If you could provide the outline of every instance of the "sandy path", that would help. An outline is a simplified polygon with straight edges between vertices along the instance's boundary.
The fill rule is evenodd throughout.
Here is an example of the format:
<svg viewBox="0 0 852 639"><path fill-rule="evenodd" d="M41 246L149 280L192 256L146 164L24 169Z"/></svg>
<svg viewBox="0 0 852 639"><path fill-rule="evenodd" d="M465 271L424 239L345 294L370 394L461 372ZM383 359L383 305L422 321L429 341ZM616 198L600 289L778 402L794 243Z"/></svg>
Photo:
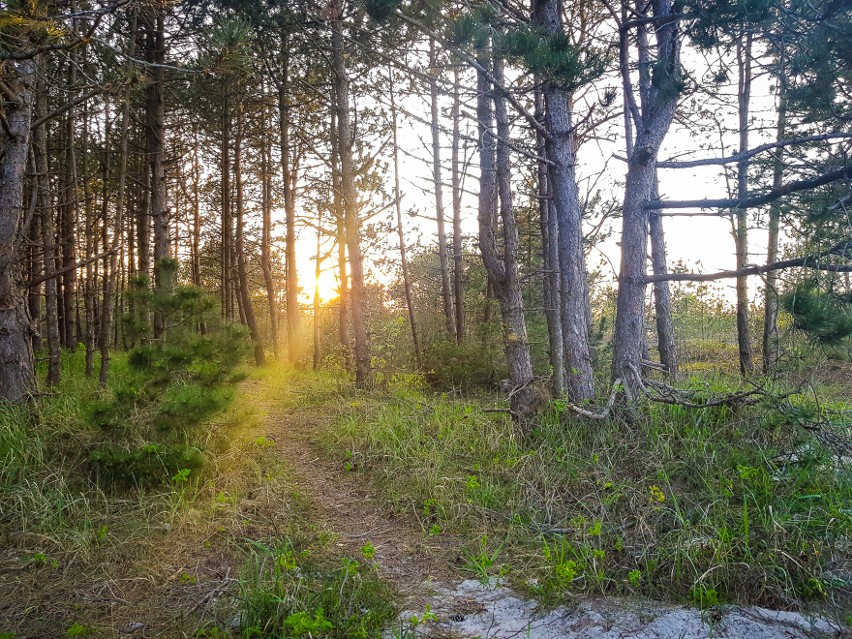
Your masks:
<svg viewBox="0 0 852 639"><path fill-rule="evenodd" d="M411 517L393 513L376 494L368 479L359 473L344 471L342 460L331 460L316 445L319 432L339 417L338 409L330 402L314 408L287 408L272 400L263 406L266 412L266 436L273 441L295 486L311 503L311 518L319 527L338 535L338 545L347 555L360 558L362 546L368 542L375 547L379 574L395 586L405 607L427 600L435 585L459 582L460 577L452 567L459 553L448 535L426 536Z"/></svg>

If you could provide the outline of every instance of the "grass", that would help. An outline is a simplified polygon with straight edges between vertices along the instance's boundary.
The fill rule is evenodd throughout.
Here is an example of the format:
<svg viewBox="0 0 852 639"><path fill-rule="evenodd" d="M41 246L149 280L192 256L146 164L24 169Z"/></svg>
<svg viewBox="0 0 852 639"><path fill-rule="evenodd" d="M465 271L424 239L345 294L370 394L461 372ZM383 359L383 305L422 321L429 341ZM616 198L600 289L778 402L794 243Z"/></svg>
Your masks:
<svg viewBox="0 0 852 639"><path fill-rule="evenodd" d="M633 594L694 602L702 606L724 601L793 608L806 601L825 601L842 593L836 571L849 569L852 528L852 473L833 471L832 453L786 416L765 405L735 412L726 407L697 410L654 404L643 423L583 421L553 412L542 417L529 439L521 438L507 418L484 412L479 405L451 395L432 395L409 382L362 403L324 434L324 443L348 468L367 473L381 485L391 506L416 518L426 536L450 529L468 541L461 552L469 569L479 577L502 573L542 596L558 599L570 592ZM729 386L723 379L701 380L701 387L711 391ZM794 395L791 403L808 404L808 398ZM800 450L795 464L787 455Z"/></svg>
<svg viewBox="0 0 852 639"><path fill-rule="evenodd" d="M170 637L302 637L306 633L363 639L379 636L377 630L395 611L390 594L367 560L341 557L332 537L318 529L311 516L312 505L297 489L264 427L263 403L272 400L295 406L326 400L334 378L332 374L289 385L293 373L276 365L252 372L262 385L245 384L233 400L194 431L194 444L205 456L202 472L169 474L165 482L122 485L101 482L91 468L88 451L102 439L101 428L90 423L91 408L104 394L83 372L82 352L63 356L63 384L26 409L0 406L0 636L110 637L141 622L149 636ZM128 372L126 359L120 354L112 360L117 385ZM287 551L298 553L298 571L281 572ZM361 609L376 610L369 619L359 619ZM342 593L341 605L334 604L331 592ZM333 624L333 632L326 632L325 621Z"/></svg>
<svg viewBox="0 0 852 639"><path fill-rule="evenodd" d="M269 546L254 542L248 548L248 562L240 582L239 621L241 636L299 639L303 637L331 637L335 639L364 639L377 638L396 616L397 611L387 584L380 580L372 564L347 557L338 558L337 563L322 554L318 556L310 546L301 548L286 537Z"/></svg>
<svg viewBox="0 0 852 639"><path fill-rule="evenodd" d="M710 606L727 601L791 608L830 601L849 607L843 576L850 567L852 476L838 470L828 441L801 427L816 421L840 422L848 408L843 401L817 403L812 394L792 395L784 405L694 410L652 404L643 422L585 422L553 410L543 414L528 437L521 437L506 416L485 411L495 397L433 393L417 374L394 375L373 391L356 391L340 371L295 372L272 366L257 371L232 401L196 432L206 462L201 474L170 475L165 485L103 486L90 471L86 449L101 436L87 421L87 407L101 396L96 384L83 376L81 354L65 357L64 384L29 409L0 409L0 570L13 578L0 580L0 634L106 637L144 616L146 631L160 636L377 638L396 613L391 593L377 576L367 545L360 557L342 556L333 537L318 527L309 498L299 492L262 422L264 406L312 409L330 417L316 442L346 470L379 484L390 508L405 515L427 537L444 535L456 540L458 565L468 575L482 580L499 575L552 604L578 593L637 594ZM724 376L691 381L699 392L720 392L732 386ZM117 378L125 374L126 364L119 356L113 363ZM835 426L835 436L849 439L848 427Z"/></svg>

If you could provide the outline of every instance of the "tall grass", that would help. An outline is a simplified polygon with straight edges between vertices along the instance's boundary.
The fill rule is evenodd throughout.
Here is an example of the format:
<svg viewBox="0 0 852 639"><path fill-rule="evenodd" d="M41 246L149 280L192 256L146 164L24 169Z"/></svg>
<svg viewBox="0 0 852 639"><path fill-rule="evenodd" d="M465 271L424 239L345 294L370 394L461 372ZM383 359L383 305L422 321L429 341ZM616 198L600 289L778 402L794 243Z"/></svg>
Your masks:
<svg viewBox="0 0 852 639"><path fill-rule="evenodd" d="M658 404L650 406L642 423L584 421L556 411L543 415L530 437L522 439L507 418L484 412L478 405L445 395L432 396L409 386L353 408L348 416L325 433L324 441L348 469L369 471L382 485L392 505L418 518L426 536L453 529L468 538L467 557L491 556L499 546L501 561L492 561L491 571L514 575L519 583L537 584L536 589L639 593L707 603L724 600L794 608L802 600L825 598L839 584L833 573L850 567L852 530L852 472L837 468L830 451L768 405L736 410L723 407L696 410ZM724 381L715 380L716 391L725 387Z"/></svg>

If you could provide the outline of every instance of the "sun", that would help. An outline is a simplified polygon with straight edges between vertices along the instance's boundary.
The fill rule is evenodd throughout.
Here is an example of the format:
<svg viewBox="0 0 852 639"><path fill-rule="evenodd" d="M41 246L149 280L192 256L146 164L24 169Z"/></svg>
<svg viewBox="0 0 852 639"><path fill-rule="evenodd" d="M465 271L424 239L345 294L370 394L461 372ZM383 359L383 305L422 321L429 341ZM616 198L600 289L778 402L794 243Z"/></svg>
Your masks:
<svg viewBox="0 0 852 639"><path fill-rule="evenodd" d="M333 269L323 270L318 279L317 279L313 270L301 273L300 281L301 295L305 303L313 303L315 292L318 293L321 303L327 303L339 297L339 285L337 277Z"/></svg>

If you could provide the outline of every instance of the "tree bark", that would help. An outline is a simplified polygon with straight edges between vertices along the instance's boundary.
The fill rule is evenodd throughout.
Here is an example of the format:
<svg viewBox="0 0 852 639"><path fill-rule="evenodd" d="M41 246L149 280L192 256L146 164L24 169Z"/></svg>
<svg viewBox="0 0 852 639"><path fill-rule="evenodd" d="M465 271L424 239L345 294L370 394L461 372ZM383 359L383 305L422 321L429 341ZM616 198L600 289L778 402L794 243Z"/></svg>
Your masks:
<svg viewBox="0 0 852 639"><path fill-rule="evenodd" d="M291 160L290 135L290 106L287 94L289 90L289 49L286 34L282 42L283 60L281 70L281 79L278 89L278 94L280 125L280 147L285 214L286 234L285 245L286 267L286 290L288 357L291 363L297 363L301 354L301 345L300 328L301 322L298 297L298 282L295 221L296 215L294 164Z"/></svg>
<svg viewBox="0 0 852 639"><path fill-rule="evenodd" d="M762 348L763 352L763 371L767 374L773 370L780 356L780 343L778 330L779 298L777 271L771 271L766 274L764 295L765 303L764 328ZM769 207L767 264L773 264L778 260L780 227L781 203L776 200ZM780 68L780 80L777 119L776 140L782 140L786 134L787 104L783 50ZM773 190L779 189L782 185L784 169L784 147L780 146L775 149L773 156Z"/></svg>
<svg viewBox="0 0 852 639"><path fill-rule="evenodd" d="M545 128L550 133L545 143L545 153L550 162L548 177L548 192L552 199L558 227L558 233L561 317L564 349L567 362L566 374L571 398L576 402L586 401L594 397L593 367L589 344L590 305L583 247L582 219L575 170L576 157L573 146L571 102L569 93L552 81L545 81L543 87L545 106ZM552 35L562 34L564 28L556 0L538 0L533 6L533 17L536 23Z"/></svg>
<svg viewBox="0 0 852 639"><path fill-rule="evenodd" d="M462 233L461 226L461 207L462 195L460 155L461 140L460 93L460 70L457 64L454 69L452 112L452 123L453 128L451 157L452 173L453 242L453 280L456 339L460 344L464 339L465 335L464 270Z"/></svg>
<svg viewBox="0 0 852 639"><path fill-rule="evenodd" d="M236 194L236 226L235 247L237 262L239 293L242 304L243 313L254 347L256 365L261 366L265 364L265 358L262 344L260 340L255 316L250 295L247 268L247 261L245 249L244 206L244 189L242 175L243 108L241 104L237 111L237 126L234 147L234 154L235 158L234 171Z"/></svg>
<svg viewBox="0 0 852 639"><path fill-rule="evenodd" d="M112 243L113 252L109 258L109 266L105 275L99 343L101 356L99 374L99 383L103 386L107 385L111 360L110 345L110 338L115 310L115 291L118 284L118 275L117 270L120 249L123 245L124 221L128 159L128 138L130 123L130 90L125 88L120 108L119 145L114 221ZM130 55L132 56L137 26L137 14L134 10L131 19Z"/></svg>
<svg viewBox="0 0 852 639"><path fill-rule="evenodd" d="M261 250L261 264L269 309L271 341L273 348L273 354L277 358L279 354L278 318L276 294L272 271L271 254L272 232L272 173L270 143L264 135L261 148L262 160L262 227Z"/></svg>
<svg viewBox="0 0 852 639"><path fill-rule="evenodd" d="M232 285L232 223L231 202L230 165L231 159L230 138L231 120L229 95L227 87L225 87L222 110L221 171L221 206L222 210L221 227L221 290L222 316L227 321L234 321L234 316Z"/></svg>
<svg viewBox="0 0 852 639"><path fill-rule="evenodd" d="M317 233L315 267L315 287L313 299L313 357L312 362L313 370L319 370L321 359L321 339L320 322L321 304L319 288L319 282L322 272L322 233L319 229L322 221L321 215L317 215Z"/></svg>
<svg viewBox="0 0 852 639"><path fill-rule="evenodd" d="M368 383L371 371L371 356L366 314L366 291L363 268L357 195L354 179L354 168L352 152L354 137L350 119L350 93L348 72L345 61L343 36L341 31L342 25L340 19L335 19L332 23L332 61L335 78L338 147L346 239L349 259L351 281L350 302L351 325L355 344L355 378L357 387L365 387Z"/></svg>
<svg viewBox="0 0 852 639"><path fill-rule="evenodd" d="M543 296L547 326L550 362L553 370L552 389L555 397L563 397L566 392L565 356L561 312L561 271L559 262L558 227L555 208L548 177L548 167L545 158L547 151L547 145L543 135L537 131L537 149L541 158L537 164L539 221L542 240ZM535 96L536 116L544 123L544 98L542 90L537 90Z"/></svg>
<svg viewBox="0 0 852 639"><path fill-rule="evenodd" d="M677 375L678 364L669 286L666 281L656 282L653 287L658 350L661 363L672 378ZM644 114L650 107L652 57L648 41L648 25L637 26L638 72L641 109ZM651 259L653 274L665 274L667 270L667 262L664 231L662 219L659 210L651 210L649 214L649 231L651 246ZM627 147L628 156L633 150L632 118L640 115L637 109L631 113L631 108L625 108L625 115ZM658 175L655 169L652 187L652 199L659 200ZM621 54L628 56L624 61L625 68L623 72L629 69L629 54L625 49ZM629 44L625 33L621 37L623 47L627 48ZM622 20L627 20L627 8L623 5ZM637 11L643 11L641 1L637 0ZM642 126L641 117L636 121L637 129ZM625 90L625 96L630 89L629 80Z"/></svg>
<svg viewBox="0 0 852 639"><path fill-rule="evenodd" d="M752 68L752 33L742 35L737 41L737 58L739 71L738 92L739 152L743 153L748 150L749 118L749 106L751 94ZM748 276L739 276L736 281L736 292L737 302L736 306L737 328L740 372L745 376L753 371L753 361L750 340L749 317ZM736 211L736 270L744 269L748 262L748 223L747 210L740 206ZM748 194L748 160L741 160L737 166L737 198L741 201L747 200Z"/></svg>
<svg viewBox="0 0 852 639"><path fill-rule="evenodd" d="M678 359L671 304L671 296L668 282L662 281L653 284L658 348L660 359L660 363L664 366L669 377L673 378L677 376L678 370ZM650 211L649 216L649 226L650 234L652 271L655 275L667 273L667 262L665 240L662 218L658 211ZM658 199L658 185L656 175L652 187L652 195L653 199Z"/></svg>
<svg viewBox="0 0 852 639"><path fill-rule="evenodd" d="M504 343L510 383L510 409L514 418L523 421L535 411L537 402L530 351L525 324L523 298L521 292L517 265L518 233L511 198L508 148L505 143L509 133L505 101L501 96L493 96L491 83L483 70L477 70L477 118L479 127L480 169L479 208L478 213L480 250L485 267L490 277L500 305L504 328ZM501 259L497 246L495 217L498 209L498 192L499 196L499 210L503 225L504 254ZM492 66L487 59L481 57L476 60L482 69L493 68L492 75L498 83L502 81L502 64L497 59ZM493 128L495 117L497 126L496 138Z"/></svg>
<svg viewBox="0 0 852 639"><path fill-rule="evenodd" d="M447 332L455 339L456 330L451 291L449 259L444 214L440 134L437 78L438 74L438 63L435 39L430 37L429 53L430 77L429 84L430 98L432 157L432 167L438 237L439 262L441 279L441 297Z"/></svg>
<svg viewBox="0 0 852 639"><path fill-rule="evenodd" d="M19 250L24 233L24 188L30 139L30 124L32 120L36 63L32 60L23 60L5 67L4 79L14 94L15 101L10 100L5 106L5 124L0 130L0 399L18 403L24 402L35 389L35 370L31 339L33 331L27 305L27 292L21 279Z"/></svg>
<svg viewBox="0 0 852 639"><path fill-rule="evenodd" d="M192 284L197 287L201 287L201 253L200 249L201 237L200 190L200 168L198 128L194 126L193 133L192 172L192 218L191 241Z"/></svg>
<svg viewBox="0 0 852 639"><path fill-rule="evenodd" d="M164 69L165 56L164 7L158 3L146 10L146 61L152 63L148 69L149 81L145 91L146 117L146 149L149 163L151 208L154 236L154 289L168 293L174 288L176 273L176 264L171 264L169 214L167 203L165 164L165 132ZM154 313L154 338L163 338L165 331L165 318L160 310Z"/></svg>
<svg viewBox="0 0 852 639"><path fill-rule="evenodd" d="M336 226L336 241L338 249L337 261L338 265L339 293L339 341L343 357L348 369L351 350L349 328L349 293L347 263L345 215L342 202L342 187L339 164L339 145L336 106L332 105L330 117L331 125L331 166L332 196ZM336 104L336 92L333 99Z"/></svg>
<svg viewBox="0 0 852 639"><path fill-rule="evenodd" d="M62 346L71 349L77 344L77 333L75 324L76 310L75 306L76 298L77 274L75 269L69 267L76 264L77 188L74 110L67 112L65 118L64 137L62 141L64 148L64 164L62 176L62 198L59 213L59 246L61 258L61 266L64 270L61 279L62 287L60 315ZM72 62L69 66L69 84L74 87L76 66Z"/></svg>
<svg viewBox="0 0 852 639"><path fill-rule="evenodd" d="M83 334L85 349L85 375L90 378L94 371L94 360L96 332L95 324L96 312L97 279L95 269L97 260L90 261L91 256L95 255L98 242L97 231L99 225L94 212L94 204L89 168L89 109L87 104L84 109L82 127L82 183L84 198L85 241L85 276L83 288L83 296L85 325ZM105 215L108 202L106 198L109 177L109 163L104 162L103 171L104 198L103 206ZM108 147L109 139L109 121L104 136L104 148ZM104 107L104 111L109 111L109 104L107 100Z"/></svg>
<svg viewBox="0 0 852 639"><path fill-rule="evenodd" d="M629 156L622 219L622 249L615 329L612 377L622 383L629 403L637 399L642 388L641 373L642 347L645 340L644 310L648 233L648 205L652 198L657 153L673 120L680 89L680 38L676 21L660 24L656 30L657 61L655 66L657 80L649 90L647 105L641 116L642 126L638 128L635 143ZM652 4L654 17L658 18L672 15L671 0L661 0Z"/></svg>

